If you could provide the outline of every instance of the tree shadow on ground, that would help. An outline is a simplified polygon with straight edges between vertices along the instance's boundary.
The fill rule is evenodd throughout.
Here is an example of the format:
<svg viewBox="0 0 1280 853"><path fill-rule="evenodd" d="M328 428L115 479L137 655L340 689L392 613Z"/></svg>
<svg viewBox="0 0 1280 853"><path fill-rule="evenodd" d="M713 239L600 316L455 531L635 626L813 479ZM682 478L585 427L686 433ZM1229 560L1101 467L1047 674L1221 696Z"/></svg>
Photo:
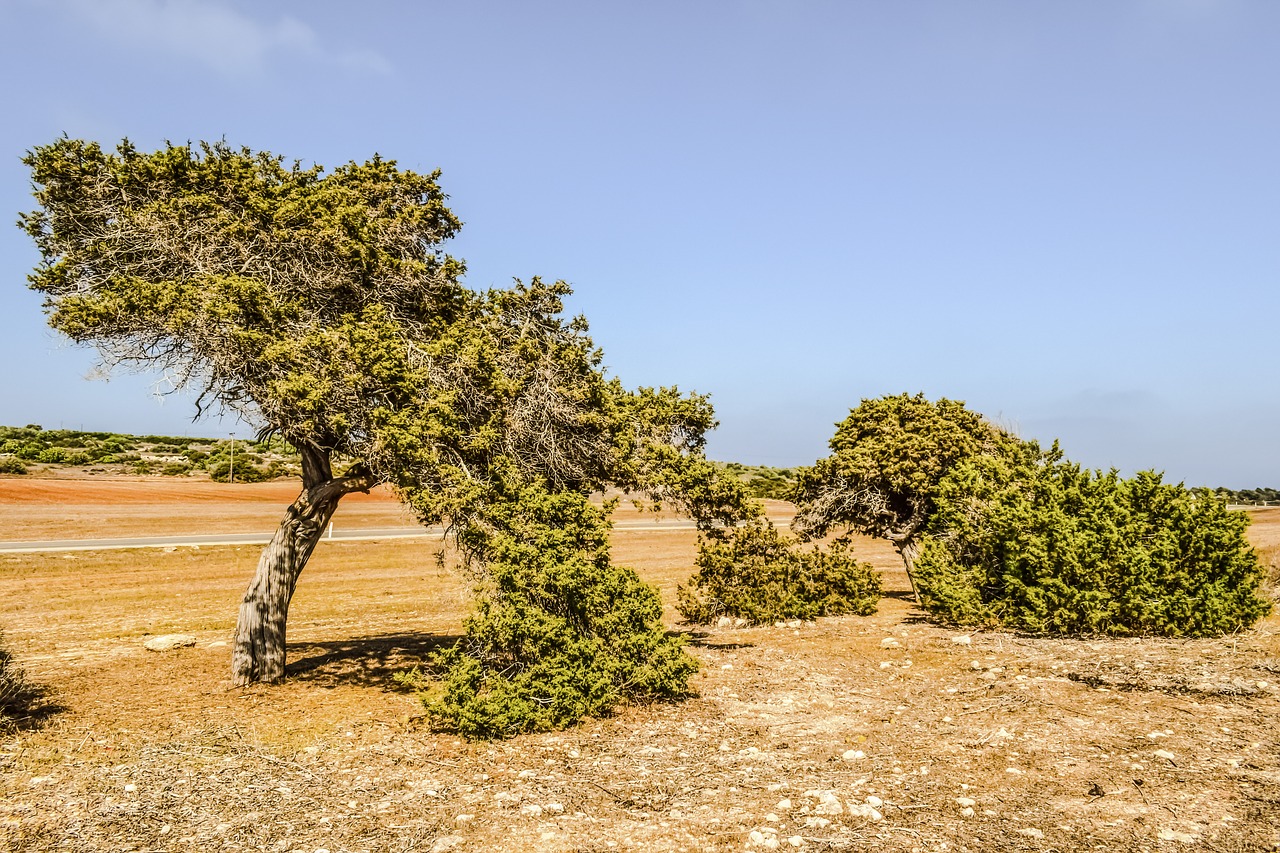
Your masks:
<svg viewBox="0 0 1280 853"><path fill-rule="evenodd" d="M412 693L413 688L395 680L394 675L417 667L428 668L432 654L457 643L462 636L413 633L395 633L351 638L336 641L289 643L288 648L289 661L286 671L287 679L330 688L342 685L368 686L395 692Z"/></svg>
<svg viewBox="0 0 1280 853"><path fill-rule="evenodd" d="M688 639L688 645L717 651L724 651L748 648L753 648L755 644L746 642L717 642L709 632L693 630L685 634Z"/></svg>
<svg viewBox="0 0 1280 853"><path fill-rule="evenodd" d="M52 692L41 685L24 685L22 694L5 695L0 703L0 735L38 730L56 716L68 710L67 706L62 705L51 698Z"/></svg>

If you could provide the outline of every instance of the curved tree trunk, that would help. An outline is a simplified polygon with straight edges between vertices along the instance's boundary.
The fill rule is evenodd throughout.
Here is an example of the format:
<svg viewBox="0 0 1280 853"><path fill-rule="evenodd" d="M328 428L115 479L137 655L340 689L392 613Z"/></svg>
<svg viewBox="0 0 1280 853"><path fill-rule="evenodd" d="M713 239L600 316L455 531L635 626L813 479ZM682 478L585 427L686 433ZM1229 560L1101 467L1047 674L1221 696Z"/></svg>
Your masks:
<svg viewBox="0 0 1280 853"><path fill-rule="evenodd" d="M333 479L328 452L302 448L304 490L290 507L271 541L261 555L255 575L242 600L235 635L232 662L232 682L239 687L255 682L275 682L284 678L286 657L286 626L288 609L298 578L327 526L342 496L353 491L367 491L373 484L372 477L363 465L354 466L344 477Z"/></svg>
<svg viewBox="0 0 1280 853"><path fill-rule="evenodd" d="M916 605L920 603L920 598L914 580L914 573L915 563L921 550L919 540L909 535L898 537L891 537L892 542L903 561Z"/></svg>

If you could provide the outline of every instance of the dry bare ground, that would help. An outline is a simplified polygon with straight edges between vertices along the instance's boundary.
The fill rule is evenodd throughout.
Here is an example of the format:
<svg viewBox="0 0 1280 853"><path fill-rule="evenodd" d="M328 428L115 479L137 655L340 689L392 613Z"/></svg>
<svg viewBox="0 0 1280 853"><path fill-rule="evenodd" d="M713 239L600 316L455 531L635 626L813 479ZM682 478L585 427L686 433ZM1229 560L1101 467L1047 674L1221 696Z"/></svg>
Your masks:
<svg viewBox="0 0 1280 853"><path fill-rule="evenodd" d="M690 631L691 650L703 663L694 699L631 709L569 731L474 745L424 727L419 703L390 677L457 636L466 606L466 583L434 560L434 542L322 542L290 611L290 680L281 686L233 690L228 685L228 633L258 551L247 546L0 556L0 630L32 679L49 686L56 710L35 727L6 736L0 749L0 847L11 850L540 851L801 849L806 850L1257 850L1277 847L1280 806L1280 643L1276 615L1253 631L1219 640L1045 640L1000 633L962 634L921 621L891 550L868 541L863 555L885 571L889 592L876 615L763 628ZM291 495L289 487L99 481L36 499L32 480L0 482L0 539L101 534L102 519L132 533L268 528ZM669 531L615 533L615 556L659 587L671 614L675 587L693 571L694 534ZM387 496L376 494L341 510L380 527L402 514ZM1271 561L1280 547L1280 510L1257 513L1251 536ZM146 636L175 631L197 635L197 646L162 654L143 650Z"/></svg>

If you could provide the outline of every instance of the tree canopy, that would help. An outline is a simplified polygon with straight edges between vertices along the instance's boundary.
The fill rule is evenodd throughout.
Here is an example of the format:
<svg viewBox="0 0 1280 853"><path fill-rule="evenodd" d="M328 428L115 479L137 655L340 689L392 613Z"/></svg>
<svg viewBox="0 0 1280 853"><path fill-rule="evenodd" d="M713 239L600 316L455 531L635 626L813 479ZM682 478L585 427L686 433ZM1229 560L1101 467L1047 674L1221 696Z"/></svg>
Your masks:
<svg viewBox="0 0 1280 853"><path fill-rule="evenodd" d="M832 455L797 471L797 483L792 494L798 510L792 527L804 537L820 537L833 530L847 530L892 541L902 557L914 586L913 565L921 537L936 510L939 483L956 464L975 455L1004 453L1018 442L1013 437L960 402L943 399L932 403L922 394L903 394L861 401L838 426L830 444Z"/></svg>

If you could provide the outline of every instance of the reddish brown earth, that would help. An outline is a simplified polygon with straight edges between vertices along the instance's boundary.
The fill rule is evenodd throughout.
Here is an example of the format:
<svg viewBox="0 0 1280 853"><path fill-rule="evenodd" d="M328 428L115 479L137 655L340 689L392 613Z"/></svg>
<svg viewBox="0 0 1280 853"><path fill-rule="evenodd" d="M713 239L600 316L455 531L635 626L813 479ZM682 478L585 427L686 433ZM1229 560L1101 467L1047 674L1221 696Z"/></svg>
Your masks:
<svg viewBox="0 0 1280 853"><path fill-rule="evenodd" d="M0 850L532 851L681 850L1095 850L1244 851L1275 847L1280 809L1280 616L1251 631L1218 640L1046 640L996 632L965 634L926 623L907 598L905 576L883 543L863 542L863 556L885 572L888 591L877 614L778 627L694 629L681 625L702 668L687 702L632 708L565 732L474 745L425 728L417 700L391 679L458 635L467 606L467 583L434 558L434 542L322 542L299 587L290 618L290 678L283 686L230 689L226 640L258 551L247 546L0 555L0 624L6 644L58 709L38 725L0 737ZM0 539L116 535L270 529L297 489L293 484L224 485L176 480L61 482L0 479ZM673 616L675 587L693 571L694 533L616 531L614 555L657 586ZM411 522L389 495L377 493L345 500L338 523L376 527ZM1280 548L1280 509L1257 513L1251 536L1269 561ZM196 635L197 646L163 654L143 650L147 636L178 631Z"/></svg>

